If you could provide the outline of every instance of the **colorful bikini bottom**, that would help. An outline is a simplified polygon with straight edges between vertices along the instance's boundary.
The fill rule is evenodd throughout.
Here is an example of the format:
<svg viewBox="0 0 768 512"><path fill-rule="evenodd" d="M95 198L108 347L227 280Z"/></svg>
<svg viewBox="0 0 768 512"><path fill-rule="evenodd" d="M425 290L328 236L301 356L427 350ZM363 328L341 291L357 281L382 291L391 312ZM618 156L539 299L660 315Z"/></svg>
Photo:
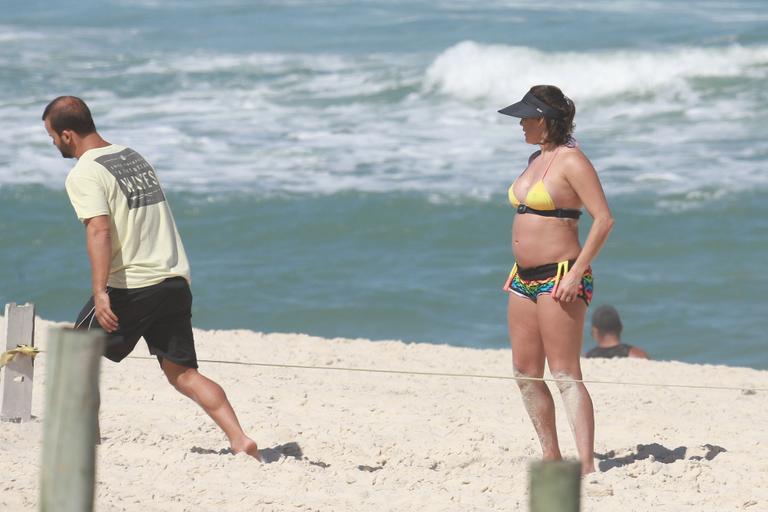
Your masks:
<svg viewBox="0 0 768 512"><path fill-rule="evenodd" d="M508 279L509 284L507 290L536 302L538 296L542 294L551 294L555 287L573 264L576 260L570 260L524 269L515 264ZM593 277L591 267L588 267L582 277L577 296L583 300L588 306L592 300L593 290Z"/></svg>

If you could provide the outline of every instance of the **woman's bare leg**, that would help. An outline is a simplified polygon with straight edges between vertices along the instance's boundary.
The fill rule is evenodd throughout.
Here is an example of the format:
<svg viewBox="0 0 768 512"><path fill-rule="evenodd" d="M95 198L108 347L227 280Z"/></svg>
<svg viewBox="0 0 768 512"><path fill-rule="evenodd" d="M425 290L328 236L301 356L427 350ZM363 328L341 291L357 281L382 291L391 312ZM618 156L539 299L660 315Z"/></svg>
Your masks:
<svg viewBox="0 0 768 512"><path fill-rule="evenodd" d="M585 303L580 299L570 303L564 303L553 300L550 295L541 295L538 299L538 316L541 336L548 365L554 378L571 381L582 379L580 360L583 338L583 327L587 308ZM583 383L559 382L558 385L575 440L582 466L582 474L594 472L594 413L591 398Z"/></svg>
<svg viewBox="0 0 768 512"><path fill-rule="evenodd" d="M517 377L543 377L545 354L539 330L536 310L538 306L533 301L510 293L508 307L508 330L512 347L514 371ZM541 381L518 380L517 384L521 392L523 403L532 422L540 442L544 460L559 460L561 456L557 438L554 401L547 385Z"/></svg>

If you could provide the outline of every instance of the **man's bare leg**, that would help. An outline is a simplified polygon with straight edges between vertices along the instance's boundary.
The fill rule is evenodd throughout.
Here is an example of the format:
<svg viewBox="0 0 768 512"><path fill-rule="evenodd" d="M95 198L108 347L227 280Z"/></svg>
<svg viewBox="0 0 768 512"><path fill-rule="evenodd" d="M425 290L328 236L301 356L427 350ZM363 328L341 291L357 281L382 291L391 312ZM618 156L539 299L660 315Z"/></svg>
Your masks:
<svg viewBox="0 0 768 512"><path fill-rule="evenodd" d="M220 385L204 376L195 369L179 365L163 358L161 365L168 380L179 392L197 402L223 431L228 438L232 450L236 453L245 453L261 461L256 442L251 439L245 434L229 401Z"/></svg>

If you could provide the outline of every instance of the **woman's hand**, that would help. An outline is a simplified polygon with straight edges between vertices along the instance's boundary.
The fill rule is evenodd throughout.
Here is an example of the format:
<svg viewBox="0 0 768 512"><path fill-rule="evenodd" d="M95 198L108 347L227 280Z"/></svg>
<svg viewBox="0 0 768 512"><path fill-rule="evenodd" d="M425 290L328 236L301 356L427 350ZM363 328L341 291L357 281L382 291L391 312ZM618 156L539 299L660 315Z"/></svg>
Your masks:
<svg viewBox="0 0 768 512"><path fill-rule="evenodd" d="M576 300L581 290L581 276L570 269L560 280L558 284L553 288L552 296L554 300L569 303Z"/></svg>

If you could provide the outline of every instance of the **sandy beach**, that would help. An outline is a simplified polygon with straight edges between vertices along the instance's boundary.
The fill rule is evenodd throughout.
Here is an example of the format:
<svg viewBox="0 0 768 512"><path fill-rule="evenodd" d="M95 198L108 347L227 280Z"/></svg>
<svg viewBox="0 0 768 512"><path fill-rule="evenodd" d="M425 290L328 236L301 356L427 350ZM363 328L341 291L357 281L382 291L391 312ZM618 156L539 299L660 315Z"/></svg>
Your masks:
<svg viewBox="0 0 768 512"><path fill-rule="evenodd" d="M513 380L341 371L329 370L337 367L510 376L511 351L348 339L325 339L299 334L265 334L243 330L195 331L199 359L313 366L321 369L287 368L201 362L201 371L223 384L246 430L256 438L268 463L262 464L226 453L227 443L216 426L195 404L179 395L167 383L142 341L132 357L118 365L105 360L102 369L102 445L98 448L96 510L103 511L380 511L528 511L527 464L539 455L539 447ZM586 380L734 387L728 390L589 384L596 410L596 450L600 471L583 479L582 511L691 511L768 510L768 391L749 392L746 388L768 388L768 372L744 368L624 359L620 360L582 360ZM45 353L37 357L32 423L0 425L0 467L2 486L0 511L36 511L46 364ZM577 452L557 393L558 432L565 455L573 457ZM48 328L56 324L37 319L37 346L46 350Z"/></svg>

